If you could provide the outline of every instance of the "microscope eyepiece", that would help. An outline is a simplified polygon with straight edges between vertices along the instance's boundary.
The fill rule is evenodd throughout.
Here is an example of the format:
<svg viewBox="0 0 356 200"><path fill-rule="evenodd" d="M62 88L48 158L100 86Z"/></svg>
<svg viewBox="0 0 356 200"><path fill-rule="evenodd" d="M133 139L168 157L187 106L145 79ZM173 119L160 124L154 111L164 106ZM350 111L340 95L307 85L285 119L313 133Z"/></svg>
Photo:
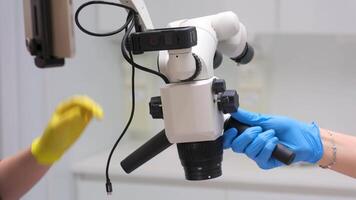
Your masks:
<svg viewBox="0 0 356 200"><path fill-rule="evenodd" d="M219 137L217 140L213 141L199 142L187 143L183 143L177 144L178 151L181 162L185 172L185 176L187 180L196 181L202 180L206 180L216 178L222 175L221 165L223 157L223 138Z"/></svg>
<svg viewBox="0 0 356 200"><path fill-rule="evenodd" d="M242 53L242 54L234 58L230 58L233 60L237 63L240 64L247 64L253 59L254 55L254 50L252 46L247 43L246 44L246 45L243 52Z"/></svg>

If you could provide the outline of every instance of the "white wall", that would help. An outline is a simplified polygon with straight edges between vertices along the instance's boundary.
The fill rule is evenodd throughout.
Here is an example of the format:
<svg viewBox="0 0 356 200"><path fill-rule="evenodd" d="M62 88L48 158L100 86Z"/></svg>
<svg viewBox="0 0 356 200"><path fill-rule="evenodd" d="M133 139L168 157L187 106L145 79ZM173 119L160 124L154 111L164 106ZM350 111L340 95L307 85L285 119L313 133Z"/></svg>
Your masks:
<svg viewBox="0 0 356 200"><path fill-rule="evenodd" d="M355 119L356 107L354 103L356 99L356 92L355 88L356 84L356 62L354 58L356 50L356 36L336 35L307 35L290 34L286 35L267 35L260 38L263 42L262 46L266 57L271 58L271 64L264 66L270 73L266 75L269 79L266 89L270 94L269 105L269 111L278 114L288 115L304 121L310 122L315 121L322 127L342 132L356 135L356 126Z"/></svg>
<svg viewBox="0 0 356 200"><path fill-rule="evenodd" d="M278 29L279 19L279 0L266 0L262 1L258 0L221 0L217 1L209 0L197 0L193 1L189 0L169 1L165 0L146 0L146 5L150 13L153 23L155 27L165 27L170 22L176 20L203 16L231 10L237 13L242 22L246 25L248 30L250 33L261 32L273 32ZM119 9L104 7L99 8L98 18L99 28L104 31L111 30L119 24L118 21L123 22L122 13Z"/></svg>
<svg viewBox="0 0 356 200"><path fill-rule="evenodd" d="M0 48L0 62L1 70L0 74L1 76L0 81L1 91L1 122L2 120L1 126L3 135L2 140L2 151L3 155L15 152L19 147L18 142L17 144L18 127L16 123L18 116L16 103L10 99L14 99L17 100L18 93L17 88L17 79L7 78L6 77L17 77L16 57L17 53L16 48L10 48L15 45L17 35L15 34L18 27L16 25L16 15L12 14L16 12L16 8L14 4L9 2L1 1L0 4L1 11L0 14L0 21L1 25L8 24L2 28L0 32L1 39ZM13 133L12 137L8 139L6 143L4 141L4 132L5 130ZM5 68L5 65L10 66Z"/></svg>
<svg viewBox="0 0 356 200"><path fill-rule="evenodd" d="M84 135L72 149L54 166L43 180L22 199L31 199L42 200L49 199L53 200L60 199L74 199L74 186L70 174L70 168L72 163L100 151L109 149L120 132L123 125L121 118L122 112L122 88L123 82L121 76L119 46L106 39L92 38L76 31L77 56L73 59L68 61L64 68L40 70L34 66L33 61L25 49L22 13L22 1L0 1L1 34L0 41L0 70L1 113L0 117L1 125L1 155L8 156L30 145L33 139L41 134L57 104L62 100L76 94L86 94L90 96L102 105L105 111L105 120L100 123L95 122L90 125ZM90 27L95 27L96 18L95 9L89 9L83 15L83 22ZM79 4L85 1L75 1Z"/></svg>
<svg viewBox="0 0 356 200"><path fill-rule="evenodd" d="M13 154L20 150L28 147L32 139L42 132L44 122L43 119L44 110L43 79L43 72L35 68L30 60L24 47L24 34L21 15L22 9L20 1L0 1L1 32L0 39L0 53L1 57L0 62L1 76L0 80L1 104L1 113L0 117L1 123L1 132L2 136L1 140L2 146L2 156L8 156ZM46 199L47 195L47 180L43 179L32 191L27 198L36 199Z"/></svg>
<svg viewBox="0 0 356 200"><path fill-rule="evenodd" d="M281 0L280 3L280 25L281 31L286 32L293 33L298 32L302 33L306 32L313 33L356 33L356 27L354 23L356 19L356 12L355 14L356 2L353 0L340 0L336 1L332 0Z"/></svg>
<svg viewBox="0 0 356 200"><path fill-rule="evenodd" d="M356 3L354 0L341 0L337 1L331 0L241 0L197 0L193 1L189 0L170 1L164 0L145 0L146 4L151 15L155 27L165 27L169 22L180 19L196 17L213 14L224 11L230 10L235 12L246 26L249 34L260 33L273 33L277 32L294 33L333 34L356 34L356 28L353 23L356 19L356 11L355 13ZM117 9L105 7L99 10L98 16L99 28L103 30L111 30L123 21L123 14Z"/></svg>

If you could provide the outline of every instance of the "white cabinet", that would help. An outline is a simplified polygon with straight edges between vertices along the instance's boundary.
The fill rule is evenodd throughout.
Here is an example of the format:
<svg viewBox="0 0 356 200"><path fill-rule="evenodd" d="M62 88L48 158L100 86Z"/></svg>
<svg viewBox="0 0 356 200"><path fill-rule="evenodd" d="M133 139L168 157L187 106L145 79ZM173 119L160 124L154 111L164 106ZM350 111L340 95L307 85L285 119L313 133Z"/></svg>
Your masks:
<svg viewBox="0 0 356 200"><path fill-rule="evenodd" d="M232 191L227 192L227 200L243 200L247 199L250 200L281 200L336 200L334 199L341 200L348 200L355 199L352 197L332 196L326 195L316 195L304 194L286 193L268 192L264 192L244 190L236 190Z"/></svg>
<svg viewBox="0 0 356 200"><path fill-rule="evenodd" d="M327 192L324 194L314 194L309 191L296 193L292 188L282 191L267 191L271 188L267 185L265 186L259 185L252 185L247 188L242 184L242 186L233 188L227 187L218 187L214 188L210 187L197 187L185 186L181 184L174 185L170 184L166 185L164 181L158 184L147 181L135 182L113 182L114 191L110 197L112 199L122 199L139 200L143 199L148 200L183 200L181 199L190 200L196 199L213 200L246 200L244 199L253 200L275 200L279 199L288 200L321 200L319 199L328 200L351 200L356 198L349 196L343 196L343 194L328 194ZM104 180L82 180L78 179L76 183L77 191L77 200L90 200L107 199L104 186Z"/></svg>
<svg viewBox="0 0 356 200"><path fill-rule="evenodd" d="M154 200L193 200L197 199L210 200L242 200L246 199L253 200L273 200L277 199L290 200L319 200L317 199L330 200L334 199L343 200L350 200L356 198L356 185L353 179L345 176L315 167L292 167L280 168L268 171L261 170L251 161L242 156L238 156L226 151L223 164L223 175L219 178L208 181L186 181L176 153L176 149L171 148L166 151L129 175L125 174L122 170L119 164L120 159L114 158L111 168L111 179L114 191L111 199ZM73 168L73 173L76 185L76 200L91 200L106 199L104 170L107 153L92 157L77 163ZM123 150L120 155L128 155L128 151Z"/></svg>
<svg viewBox="0 0 356 200"><path fill-rule="evenodd" d="M163 183L159 184L154 184L147 182L142 181L141 183L128 183L114 182L114 190L112 194L111 199L117 199L144 200L174 200L193 199L216 200L221 199L225 199L225 191L223 190L211 188L183 187L185 186L168 186ZM77 200L92 200L107 199L106 195L103 181L87 181L78 181L77 184Z"/></svg>
<svg viewBox="0 0 356 200"><path fill-rule="evenodd" d="M280 0L280 29L282 32L301 33L339 33L343 34L352 33L356 33L356 27L355 23L356 17L356 1L352 0L337 0L339 1L331 0Z"/></svg>

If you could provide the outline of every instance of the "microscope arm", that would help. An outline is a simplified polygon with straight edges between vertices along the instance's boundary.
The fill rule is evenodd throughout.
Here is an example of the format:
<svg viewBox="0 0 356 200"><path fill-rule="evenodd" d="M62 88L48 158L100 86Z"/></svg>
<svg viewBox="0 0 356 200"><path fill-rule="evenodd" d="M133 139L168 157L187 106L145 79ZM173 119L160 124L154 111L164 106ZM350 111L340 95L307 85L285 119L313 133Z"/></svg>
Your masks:
<svg viewBox="0 0 356 200"><path fill-rule="evenodd" d="M143 30L152 29L154 28L153 25L151 18L148 11L145 3L144 0L120 0L120 3L124 5L128 6L134 9L138 12L140 20L140 24L143 26Z"/></svg>

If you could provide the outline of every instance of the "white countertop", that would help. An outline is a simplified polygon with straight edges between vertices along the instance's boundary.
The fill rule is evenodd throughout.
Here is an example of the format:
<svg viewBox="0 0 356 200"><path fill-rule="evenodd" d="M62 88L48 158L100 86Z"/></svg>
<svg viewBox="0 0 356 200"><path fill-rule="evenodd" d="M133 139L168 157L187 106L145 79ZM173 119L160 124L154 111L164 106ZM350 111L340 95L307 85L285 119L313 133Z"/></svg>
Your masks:
<svg viewBox="0 0 356 200"><path fill-rule="evenodd" d="M243 155L237 155L229 150L224 152L223 171L223 176L212 180L195 182L186 181L184 177L184 172L179 160L175 145L171 147L157 156L153 159L142 166L132 173L128 175L121 169L120 162L123 158L133 151L137 148L131 147L118 148L117 154L114 154L110 171L111 181L137 182L141 182L172 184L187 186L195 186L232 188L249 189L250 187L257 188L261 190L276 191L312 193L324 193L329 191L332 194L337 193L356 197L356 179L345 176L332 171L313 166L301 166L283 167L266 171L261 169L252 161L248 159ZM109 153L102 153L78 162L73 165L72 171L75 176L81 178L106 180L104 179L106 160Z"/></svg>

